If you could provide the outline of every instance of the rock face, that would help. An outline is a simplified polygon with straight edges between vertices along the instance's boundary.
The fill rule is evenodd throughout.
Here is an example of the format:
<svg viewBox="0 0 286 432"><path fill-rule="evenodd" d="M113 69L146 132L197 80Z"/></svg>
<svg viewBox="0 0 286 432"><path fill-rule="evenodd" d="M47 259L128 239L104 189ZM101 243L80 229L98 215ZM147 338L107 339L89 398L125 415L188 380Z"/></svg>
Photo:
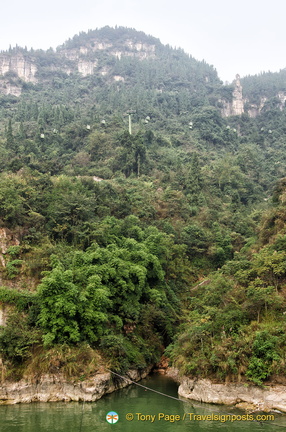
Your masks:
<svg viewBox="0 0 286 432"><path fill-rule="evenodd" d="M79 48L65 49L60 48L58 51L61 55L63 55L68 59L72 61L77 61L81 60L86 59L93 54L101 51L105 51L109 54L120 59L123 56L134 56L140 58L138 59L154 58L156 49L155 45L139 42L135 42L129 39L123 42L121 48L116 46L111 43L102 41L101 43L95 39L89 41L85 46L80 46Z"/></svg>
<svg viewBox="0 0 286 432"><path fill-rule="evenodd" d="M178 378L176 371L172 371L168 374L179 381L180 385L178 391L179 395L186 398L202 402L229 405L235 405L239 407L245 406L245 404L254 410L264 411L275 410L286 412L286 386L280 385L276 385L262 388L257 386L240 383L220 384L211 382L209 379L192 379L185 377Z"/></svg>
<svg viewBox="0 0 286 432"><path fill-rule="evenodd" d="M250 106L247 110L248 113L250 117L254 118L258 116L261 112L264 107L266 102L268 101L267 97L261 97L260 100L259 104L250 104ZM281 91L276 95L277 101L277 105L281 111L285 108L286 96L286 92L282 91ZM246 99L245 98L245 103L249 103L250 102Z"/></svg>
<svg viewBox="0 0 286 432"><path fill-rule="evenodd" d="M9 229L5 228L0 228L0 263L4 268L6 265L4 255L5 255L7 251L10 246L18 246L20 243L18 239L15 236Z"/></svg>
<svg viewBox="0 0 286 432"><path fill-rule="evenodd" d="M231 116L240 115L245 112L252 118L257 117L261 112L265 105L268 100L268 98L264 96L261 96L258 103L250 103L249 99L243 97L243 92L242 86L240 82L240 77L237 73L234 83L234 89L232 95L232 100L228 101L224 99L221 99L220 102L222 104L221 113L223 117L227 117ZM277 102L277 106L281 110L285 109L286 101L286 92L281 91L276 94Z"/></svg>
<svg viewBox="0 0 286 432"><path fill-rule="evenodd" d="M6 323L10 313L11 313L12 307L8 305L2 304L0 302L0 326L6 326ZM1 362L1 356L0 358L0 372L1 370L2 365Z"/></svg>
<svg viewBox="0 0 286 432"><path fill-rule="evenodd" d="M247 111L249 116L249 117L254 118L258 116L263 108L267 100L267 98L265 97L261 97L260 99L260 103L258 104L250 104L250 105ZM247 99L244 101L247 103L249 103Z"/></svg>
<svg viewBox="0 0 286 432"><path fill-rule="evenodd" d="M97 63L95 60L94 62L90 61L86 61L81 59L80 61L79 59L77 64L78 72L83 76L92 75L94 72L95 67L96 69Z"/></svg>
<svg viewBox="0 0 286 432"><path fill-rule="evenodd" d="M95 39L90 39L85 46L81 46L74 48L59 47L57 51L52 53L52 57L44 65L45 73L52 72L63 72L68 75L77 72L84 77L93 74L97 72L104 76L110 72L111 68L99 67L99 60L102 50L108 55L119 59L125 56L137 57L141 60L148 58L154 58L156 49L155 45L141 42L135 42L130 39L125 40L119 46L116 42L112 43L105 41L99 41ZM19 96L21 95L23 82L35 84L41 81L41 66L37 62L37 53L21 51L16 48L14 51L0 53L0 94ZM124 81L124 77L115 74L114 81ZM48 60L51 53L47 53Z"/></svg>
<svg viewBox="0 0 286 432"><path fill-rule="evenodd" d="M44 375L36 382L29 381L24 379L18 382L12 383L2 383L0 386L0 403L5 404L28 403L36 401L46 402L57 401L85 401L90 402L98 400L104 395L125 387L132 383L127 379L125 380L117 378L113 379L110 372L106 372L95 375L87 380L80 382L67 381L63 376L55 375ZM138 381L148 375L152 367L140 371L134 370L129 370L126 376L133 381Z"/></svg>
<svg viewBox="0 0 286 432"><path fill-rule="evenodd" d="M235 88L233 92L232 112L233 114L231 115L241 115L244 111L244 107L242 91L242 87L240 81L240 77L237 73L235 83Z"/></svg>
<svg viewBox="0 0 286 432"><path fill-rule="evenodd" d="M128 55L137 57L142 60L148 58L155 58L155 45L143 43L141 42L134 42L131 40L127 40L125 43L126 51L113 51L112 54L118 58L121 58L122 55Z"/></svg>
<svg viewBox="0 0 286 432"><path fill-rule="evenodd" d="M237 73L236 78L236 79L234 83L234 89L232 95L233 97L231 102L223 101L222 115L225 117L240 115L245 112L244 111L244 102L242 92L242 87L240 81L240 77Z"/></svg>
<svg viewBox="0 0 286 432"><path fill-rule="evenodd" d="M108 42L100 42L94 39L90 41L87 45L74 49L59 49L58 53L74 63L75 67L80 74L84 76L90 75L94 73L98 67L98 59L91 59L97 52L106 51L106 53L119 59L125 56L130 56L139 58L141 60L148 58L155 58L155 45L137 42L137 44L131 40L126 40L123 44L121 49ZM114 81L124 81L124 78L119 76L114 76ZM106 75L109 71L100 70L101 75ZM70 73L71 71L65 70Z"/></svg>
<svg viewBox="0 0 286 432"><path fill-rule="evenodd" d="M7 80L3 79L5 80L0 81L0 94L9 95L11 95L10 94L18 97L21 95L22 91L21 87L18 86L11 83Z"/></svg>
<svg viewBox="0 0 286 432"><path fill-rule="evenodd" d="M0 94L9 95L20 96L22 91L22 82L31 83L35 84L37 81L36 75L37 67L33 60L31 56L18 52L14 53L1 53L0 56Z"/></svg>
<svg viewBox="0 0 286 432"><path fill-rule="evenodd" d="M8 73L14 73L21 79L26 82L30 82L34 83L37 81L35 77L36 71L37 73L37 68L33 61L27 57L22 54L14 54L10 55L4 53L0 55L0 75L4 75Z"/></svg>

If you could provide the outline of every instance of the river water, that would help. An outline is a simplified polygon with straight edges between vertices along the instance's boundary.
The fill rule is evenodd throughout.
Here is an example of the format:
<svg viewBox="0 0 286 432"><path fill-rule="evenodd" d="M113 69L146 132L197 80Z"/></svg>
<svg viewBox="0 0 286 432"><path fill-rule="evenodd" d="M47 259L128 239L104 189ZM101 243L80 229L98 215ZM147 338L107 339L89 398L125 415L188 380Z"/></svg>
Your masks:
<svg viewBox="0 0 286 432"><path fill-rule="evenodd" d="M36 403L0 406L0 432L96 432L100 431L133 432L149 431L154 432L181 432L190 431L195 432L209 430L213 432L256 432L260 431L264 432L286 430L286 416L278 413L272 413L275 419L267 419L263 418L250 420L244 412L230 407L198 403L184 400L175 400L144 389L135 385L126 388L105 396L96 402L92 403L57 403ZM171 379L161 375L155 375L147 377L139 383L174 397L177 397L177 385ZM107 423L106 416L109 412L116 412L108 417L112 423ZM257 415L267 415L271 413L253 413L253 418ZM117 413L120 418L115 424Z"/></svg>

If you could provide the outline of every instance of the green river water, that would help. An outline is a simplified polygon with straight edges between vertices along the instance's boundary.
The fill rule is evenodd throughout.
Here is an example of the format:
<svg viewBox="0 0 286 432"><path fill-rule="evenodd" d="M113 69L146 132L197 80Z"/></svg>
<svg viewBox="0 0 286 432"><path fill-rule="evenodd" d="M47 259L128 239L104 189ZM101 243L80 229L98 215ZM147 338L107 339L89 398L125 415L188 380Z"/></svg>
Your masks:
<svg viewBox="0 0 286 432"><path fill-rule="evenodd" d="M242 411L229 407L205 404L188 401L178 401L157 394L134 385L105 396L97 402L91 403L36 403L0 406L0 432L93 432L98 431L137 432L146 431L155 432L159 431L176 432L190 431L194 432L207 430L224 432L229 431L240 432L244 431L249 432L263 431L265 432L286 430L286 416L273 412L274 420L262 421L251 420L245 418L246 414ZM141 384L172 396L177 397L177 385L169 378L159 375L154 375L139 382ZM115 411L119 416L117 423L111 424L106 421L106 414L111 411ZM253 413L254 418L257 414L263 415L263 413ZM127 420L125 416L133 418L133 420Z"/></svg>

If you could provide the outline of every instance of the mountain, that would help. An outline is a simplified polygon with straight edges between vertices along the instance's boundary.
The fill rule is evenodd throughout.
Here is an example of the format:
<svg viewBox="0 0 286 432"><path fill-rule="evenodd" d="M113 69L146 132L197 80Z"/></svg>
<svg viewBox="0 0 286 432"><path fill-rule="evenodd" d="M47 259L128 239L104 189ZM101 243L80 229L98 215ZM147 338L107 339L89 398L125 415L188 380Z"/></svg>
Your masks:
<svg viewBox="0 0 286 432"><path fill-rule="evenodd" d="M59 130L75 120L82 125L110 125L115 122L123 128L127 128L127 110L135 111L132 118L137 125L137 130L151 128L172 135L180 136L179 140L200 121L198 117L205 117L204 107L208 107L208 116L213 117L213 130L229 125L223 119L244 114L250 118L254 118L276 107L282 112L286 101L285 78L285 71L275 74L270 73L255 77L248 77L241 79L238 74L233 84L225 86L220 81L214 68L203 61L198 61L181 50L162 45L158 39L133 29L107 27L78 34L54 50L28 50L24 48L16 47L0 54L0 110L3 130L9 119L16 122L16 128L22 122L35 135L35 127L52 135L54 130ZM213 142L214 134L201 134L209 137ZM216 135L218 141L222 142L223 138ZM240 125L235 129L242 130Z"/></svg>
<svg viewBox="0 0 286 432"><path fill-rule="evenodd" d="M16 47L0 54L0 95L26 96L35 85L38 91L43 90L43 86L48 86L50 93L55 88L70 89L76 85L74 81L81 78L86 94L90 93L91 87L106 86L111 93L120 92L121 99L128 97L121 95L131 85L137 98L129 94L129 101L134 105L134 109L139 107L138 101L138 93L148 91L146 101L154 103L154 98L159 99L157 105L171 101L180 113L206 103L220 107L223 116L239 115L247 112L251 118L259 114L267 101L272 98L277 98L277 102L282 108L286 99L285 70L275 73L264 73L254 77L245 77L240 81L239 74L231 85L223 86L214 69L204 62L199 62L179 49L175 49L162 45L158 39L135 30L121 27L114 29L106 26L105 28L80 33L67 41L56 49L29 51L25 48ZM67 102L66 97L54 96L54 103ZM102 93L98 105L102 109L101 103ZM93 80L83 78L92 76ZM126 100L121 101L128 104Z"/></svg>
<svg viewBox="0 0 286 432"><path fill-rule="evenodd" d="M180 352L178 365L187 373L204 360L204 375L229 376L232 365L224 366L219 354L225 333L233 343L243 330L249 337L247 359L253 351L255 359L249 364L245 361L240 372L242 379L263 382L263 368L251 337L251 320L257 320L255 331L264 331L271 313L283 319L284 293L283 240L272 237L283 224L283 206L273 210L272 195L277 200L277 182L281 185L286 172L284 88L285 71L240 79L239 74L232 85L224 86L213 67L177 49L162 45L159 40L132 29L107 27L74 36L55 50L37 51L16 47L0 54L0 277L1 324L0 348L4 366L3 374L44 373L54 370L56 363L69 370L69 352L79 355L80 370L85 370L87 360L91 371L98 358L123 371L130 367L142 368L157 361L167 345L172 359ZM217 352L216 360L201 345L201 328L208 347L214 341ZM268 362L267 377L272 374L277 352ZM263 271L264 265L277 275L269 281ZM277 249L277 260L269 267L270 255ZM88 359L81 355L88 345L92 351ZM185 338L193 338L194 343L184 345ZM233 328L227 327L226 321L233 321ZM190 349L197 349L189 361ZM233 368L239 367L239 354ZM48 359L41 368L41 357ZM253 370L257 364L261 366L257 373Z"/></svg>
<svg viewBox="0 0 286 432"><path fill-rule="evenodd" d="M1 94L18 96L23 93L24 98L35 85L37 91L42 91L44 87L50 91L61 89L63 93L74 88L79 80L82 84L81 94L91 103L90 98L95 98L98 105L106 94L98 91L104 87L112 94L111 103L115 92L122 99L122 103L134 103L134 109L139 107L138 99L138 92L143 91L148 93L145 98L157 98L159 107L164 101L165 93L176 92L168 95L178 102L184 90L190 96L194 93L200 93L199 98L206 96L212 91L212 84L220 84L216 73L212 67L203 62L199 62L180 50L175 50L161 44L159 40L131 29L120 28L114 29L107 27L102 29L80 34L59 47L55 51L30 51L17 47L7 52L2 52L0 56ZM67 95L53 95L55 103L66 102ZM130 100L125 101L126 93L131 86L133 91L129 96ZM191 100L187 104L191 106Z"/></svg>

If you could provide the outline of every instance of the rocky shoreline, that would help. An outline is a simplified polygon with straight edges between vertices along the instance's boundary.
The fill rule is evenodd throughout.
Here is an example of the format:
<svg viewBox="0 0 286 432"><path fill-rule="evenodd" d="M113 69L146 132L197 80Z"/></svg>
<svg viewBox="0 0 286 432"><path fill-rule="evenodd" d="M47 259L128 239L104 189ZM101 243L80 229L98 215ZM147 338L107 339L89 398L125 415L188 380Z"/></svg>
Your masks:
<svg viewBox="0 0 286 432"><path fill-rule="evenodd" d="M266 412L276 410L286 413L286 386L277 384L260 387L245 383L215 383L208 379L192 379L184 376L180 376L176 369L168 368L166 374L176 380L179 384L178 392L179 396L189 399L201 402L217 404L232 405L248 411L262 411Z"/></svg>
<svg viewBox="0 0 286 432"><path fill-rule="evenodd" d="M102 372L94 375L88 379L83 381L65 379L63 375L58 374L53 376L49 374L41 376L39 380L27 380L23 379L17 382L3 382L0 386L0 404L12 404L38 402L75 401L93 402L99 399L104 395L125 387L131 384L131 382L112 375L110 372ZM286 386L278 384L260 387L244 383L216 383L208 379L194 379L184 376L180 376L178 370L171 368L163 368L156 371L163 373L178 382L179 386L178 391L179 396L192 400L206 403L230 405L249 411L262 411L266 412L275 410L286 413ZM126 377L133 381L138 381L147 376L152 371L152 365L150 367L140 371L136 370L130 370L126 373Z"/></svg>
<svg viewBox="0 0 286 432"><path fill-rule="evenodd" d="M92 402L98 400L104 395L127 386L131 383L118 377L114 378L110 372L104 372L95 375L84 381L68 381L61 375L44 375L37 381L27 380L23 379L17 382L5 382L0 385L0 404L11 404L37 402L74 401L81 401ZM153 367L150 367L140 371L136 370L130 370L125 375L133 381L138 381L147 376Z"/></svg>

